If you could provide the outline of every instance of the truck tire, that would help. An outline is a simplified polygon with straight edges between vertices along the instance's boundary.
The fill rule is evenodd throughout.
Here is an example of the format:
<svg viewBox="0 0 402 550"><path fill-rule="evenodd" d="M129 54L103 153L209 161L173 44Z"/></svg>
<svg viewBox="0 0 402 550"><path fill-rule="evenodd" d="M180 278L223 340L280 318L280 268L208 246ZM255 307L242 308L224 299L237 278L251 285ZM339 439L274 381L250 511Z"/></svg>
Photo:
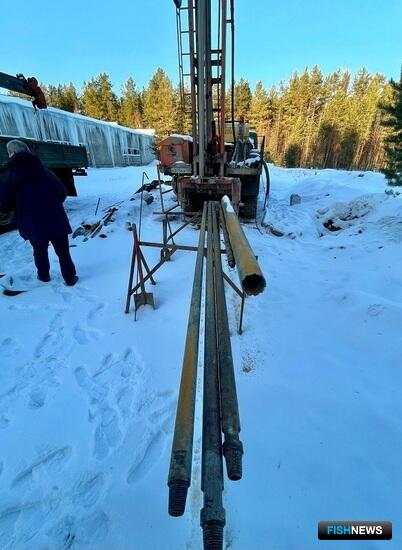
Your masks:
<svg viewBox="0 0 402 550"><path fill-rule="evenodd" d="M71 168L56 168L52 170L55 174L62 182L66 188L68 196L77 196L77 192L75 186L73 174Z"/></svg>

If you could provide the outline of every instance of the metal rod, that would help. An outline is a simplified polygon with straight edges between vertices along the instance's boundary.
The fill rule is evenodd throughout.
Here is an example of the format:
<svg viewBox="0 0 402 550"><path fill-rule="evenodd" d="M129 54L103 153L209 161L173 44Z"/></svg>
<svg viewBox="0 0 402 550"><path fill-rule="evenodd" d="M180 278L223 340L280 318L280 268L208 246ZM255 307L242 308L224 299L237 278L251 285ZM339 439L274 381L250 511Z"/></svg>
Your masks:
<svg viewBox="0 0 402 550"><path fill-rule="evenodd" d="M153 294L146 292L145 286L145 282L143 274L141 256L140 246L137 234L137 229L136 224L132 224L132 228L134 240L134 244L137 263L137 281L136 290L138 286L141 288L141 292L134 295L135 309L134 320L136 321L137 316L136 315L137 309L142 305L151 305L155 309ZM153 279L152 278L152 274L148 272L149 278Z"/></svg>
<svg viewBox="0 0 402 550"><path fill-rule="evenodd" d="M186 212L182 211L176 212L172 212L170 208L170 210L171 211L164 212L154 212L151 214L156 215L175 216L181 216L179 215L190 216L198 215L201 213L197 212ZM177 205L173 208L175 208L179 205Z"/></svg>
<svg viewBox="0 0 402 550"><path fill-rule="evenodd" d="M99 197L97 203L95 213L94 215L96 216L97 214L100 202L101 199Z"/></svg>
<svg viewBox="0 0 402 550"><path fill-rule="evenodd" d="M213 224L212 220L213 214L212 203L208 202L208 233L207 256L206 285L205 316L204 361L203 419L202 434L202 478L201 487L204 494L204 506L201 511L201 526L203 530L204 550L221 550L223 546L223 530L225 523L225 511L222 504L223 478L221 431L220 418L220 406L217 344L215 298L213 239Z"/></svg>
<svg viewBox="0 0 402 550"><path fill-rule="evenodd" d="M225 245L228 264L231 268L235 268L235 260L228 233L223 213L222 206L220 206L220 226L221 226L224 238Z"/></svg>
<svg viewBox="0 0 402 550"><path fill-rule="evenodd" d="M218 204L214 202L215 214L213 218L214 251L216 304L216 320L218 343L219 369L220 383L221 413L222 430L224 434L223 452L226 463L227 473L230 480L239 480L242 476L242 464L243 446L239 438L240 424L236 386L230 337L227 308L220 251L219 252L220 242L219 226L217 222Z"/></svg>
<svg viewBox="0 0 402 550"><path fill-rule="evenodd" d="M179 516L184 513L187 494L191 481L192 456L193 444L197 373L202 289L206 220L207 203L204 203L195 269L185 348L183 361L182 374L177 408L175 428L171 457L168 482L169 490L169 514L173 516Z"/></svg>
<svg viewBox="0 0 402 550"><path fill-rule="evenodd" d="M166 258L162 258L160 262L154 266L144 278L144 283L148 281L150 278L151 280L153 275L167 260ZM134 294L140 287L140 283L138 283L135 287L131 289L130 295ZM175 250L175 248L173 248L169 253L170 257L174 254Z"/></svg>
<svg viewBox="0 0 402 550"><path fill-rule="evenodd" d="M245 294L243 293L241 301L240 317L239 324L238 333L241 335L243 332L243 327L242 329L244 312L245 302Z"/></svg>
<svg viewBox="0 0 402 550"><path fill-rule="evenodd" d="M239 296L241 299L244 295L244 292L238 288L228 276L224 271L223 274L224 279Z"/></svg>
<svg viewBox="0 0 402 550"><path fill-rule="evenodd" d="M172 213L176 215L179 213L173 213L172 211L179 206L179 204L175 204L177 205L174 205L170 208L164 212L161 213L165 215L168 214Z"/></svg>
<svg viewBox="0 0 402 550"><path fill-rule="evenodd" d="M160 175L160 167L158 163L157 167L157 171L159 187L161 205L162 213L166 214L164 206L164 202L162 188L162 181ZM169 220L167 216L165 216L166 221L169 228L170 233L173 233L172 232ZM180 205L177 204L167 210L167 214L173 210ZM174 244L174 240L172 237L172 241Z"/></svg>
<svg viewBox="0 0 402 550"><path fill-rule="evenodd" d="M135 242L133 239L133 248L131 262L129 276L128 288L126 301L125 314L129 313L130 302L132 294L132 285L134 274L135 265L136 257L136 251Z"/></svg>
<svg viewBox="0 0 402 550"><path fill-rule="evenodd" d="M220 84L221 92L221 117L220 140L220 146L221 162L223 166L225 154L225 131L226 107L225 103L226 99L226 79L225 81L226 73L226 38L227 16L227 0L221 0L222 11L221 26L222 47L221 56L221 86Z"/></svg>
<svg viewBox="0 0 402 550"><path fill-rule="evenodd" d="M163 241L164 247L162 248L161 253L162 255L167 253L169 250L166 246L166 245L168 241L167 222L167 219L166 217L162 220L163 224ZM173 240L172 238L172 242L174 242Z"/></svg>
<svg viewBox="0 0 402 550"><path fill-rule="evenodd" d="M140 256L146 270L147 274L150 274L150 277L151 283L152 285L156 285L156 283L151 274L150 273L150 270L148 265L146 261L142 251L140 247Z"/></svg>
<svg viewBox="0 0 402 550"><path fill-rule="evenodd" d="M197 213L196 215L192 217L176 230L172 233L169 235L167 240L173 239L174 235L175 236L186 227L192 223L193 223L200 217L200 213Z"/></svg>
<svg viewBox="0 0 402 550"><path fill-rule="evenodd" d="M193 0L189 0L188 5L189 38L190 67L191 104L192 127L193 147L193 155L197 155L198 148L197 131L197 117L196 115L197 111L195 81L195 54L194 31L194 9Z"/></svg>
<svg viewBox="0 0 402 550"><path fill-rule="evenodd" d="M198 248L194 246L184 245L172 244L168 243L165 245L161 243L151 242L145 241L141 241L140 244L142 246L160 248L166 248L174 250L193 251L197 252ZM221 253L226 253L225 249L221 249ZM206 249L204 249L205 251L206 253Z"/></svg>
<svg viewBox="0 0 402 550"><path fill-rule="evenodd" d="M206 123L205 119L206 107L205 70L206 56L206 22L207 14L206 10L207 6L207 0L198 0L197 19L197 56L198 96L198 148L199 166L198 175L203 178L205 174L205 161L206 139Z"/></svg>
<svg viewBox="0 0 402 550"><path fill-rule="evenodd" d="M256 295L262 292L266 286L266 282L255 256L239 222L238 218L228 197L224 196L221 201L230 242L232 247L236 263L239 279L244 292L248 295Z"/></svg>

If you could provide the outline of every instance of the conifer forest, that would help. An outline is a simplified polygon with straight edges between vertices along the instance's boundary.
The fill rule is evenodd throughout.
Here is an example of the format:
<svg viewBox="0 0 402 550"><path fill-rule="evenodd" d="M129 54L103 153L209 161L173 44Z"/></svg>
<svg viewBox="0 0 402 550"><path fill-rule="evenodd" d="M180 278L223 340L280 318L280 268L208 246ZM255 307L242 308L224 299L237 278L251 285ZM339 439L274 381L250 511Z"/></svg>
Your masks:
<svg viewBox="0 0 402 550"><path fill-rule="evenodd" d="M261 80L253 88L244 77L236 81L234 91L235 103L234 110L235 118L243 115L261 139L265 135L265 157L269 161L282 166L295 167L333 168L363 170L382 170L386 165L386 155L392 141L392 129L389 123L389 110L393 104L395 93L395 83L389 83L382 74L370 74L364 67L354 75L347 71L337 70L326 76L317 65L300 73L294 72L288 80L266 89ZM140 90L131 76L122 87L120 95L116 94L109 76L104 72L84 83L81 90L77 90L73 84L42 85L50 106L135 128L154 128L160 139L173 132L188 133L191 128L189 111L182 102L180 91L163 70L159 67L144 89ZM227 112L230 113L230 89L227 95Z"/></svg>

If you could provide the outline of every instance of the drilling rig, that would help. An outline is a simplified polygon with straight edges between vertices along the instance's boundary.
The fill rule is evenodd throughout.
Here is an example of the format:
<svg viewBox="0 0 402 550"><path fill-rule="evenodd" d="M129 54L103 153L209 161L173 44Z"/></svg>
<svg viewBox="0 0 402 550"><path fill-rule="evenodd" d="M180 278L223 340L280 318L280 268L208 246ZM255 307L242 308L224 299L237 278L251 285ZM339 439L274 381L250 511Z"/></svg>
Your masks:
<svg viewBox="0 0 402 550"><path fill-rule="evenodd" d="M264 140L259 150L256 133L251 132L242 115L236 121L234 114L234 0L174 0L176 11L180 88L183 111L191 115L191 135L172 134L160 143L160 156L162 171L173 177L173 184L180 204L185 212L200 211L205 200L218 200L227 194L239 215L246 218L255 218L263 162ZM230 67L231 71L231 97L227 103L226 80L228 59L227 38L230 31L231 37Z"/></svg>

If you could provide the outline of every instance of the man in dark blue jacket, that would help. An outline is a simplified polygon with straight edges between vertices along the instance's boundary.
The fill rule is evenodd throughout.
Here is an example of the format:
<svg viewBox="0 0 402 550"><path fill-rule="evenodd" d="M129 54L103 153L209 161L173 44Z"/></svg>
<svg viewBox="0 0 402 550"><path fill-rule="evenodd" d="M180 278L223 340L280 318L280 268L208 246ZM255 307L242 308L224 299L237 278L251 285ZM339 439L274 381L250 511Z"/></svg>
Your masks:
<svg viewBox="0 0 402 550"><path fill-rule="evenodd" d="M43 166L39 158L30 152L26 144L18 140L13 140L7 143L7 150L10 158L5 175L4 182L0 187L0 210L7 211L15 211L18 229L22 238L29 240L33 248L34 258L37 269L38 279L44 282L50 281L50 267L48 255L48 247L50 241L59 259L61 272L66 284L72 287L78 280L74 264L70 256L68 234L72 232L63 204L67 195L64 187L60 180L50 171Z"/></svg>

